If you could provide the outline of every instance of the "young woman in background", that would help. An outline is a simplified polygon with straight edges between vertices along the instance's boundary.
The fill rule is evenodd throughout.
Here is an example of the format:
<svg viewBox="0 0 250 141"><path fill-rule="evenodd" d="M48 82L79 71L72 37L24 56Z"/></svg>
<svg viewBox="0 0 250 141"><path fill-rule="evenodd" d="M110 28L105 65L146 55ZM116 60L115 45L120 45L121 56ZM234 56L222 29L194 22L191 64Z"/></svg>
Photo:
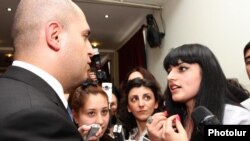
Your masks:
<svg viewBox="0 0 250 141"><path fill-rule="evenodd" d="M89 83L84 83L75 90L74 92L70 93L68 100L69 105L72 111L74 121L79 128L79 130L83 137L85 138L90 128L90 125L95 124L96 124L100 125L100 129L96 135L90 138L88 138L92 141L101 141L106 135L105 133L108 126L110 114L109 111L109 106L108 97L104 90L103 91L102 87L97 84L91 83L87 82Z"/></svg>
<svg viewBox="0 0 250 141"><path fill-rule="evenodd" d="M156 112L163 111L162 98L162 94L158 84L153 81L148 80L139 78L135 78L127 82L124 92L126 94L122 97L120 109L120 113L122 113L122 115L120 115L120 119L122 122L126 130L129 134L128 140L145 141L150 140L147 135L147 131L146 127L147 119L151 116Z"/></svg>

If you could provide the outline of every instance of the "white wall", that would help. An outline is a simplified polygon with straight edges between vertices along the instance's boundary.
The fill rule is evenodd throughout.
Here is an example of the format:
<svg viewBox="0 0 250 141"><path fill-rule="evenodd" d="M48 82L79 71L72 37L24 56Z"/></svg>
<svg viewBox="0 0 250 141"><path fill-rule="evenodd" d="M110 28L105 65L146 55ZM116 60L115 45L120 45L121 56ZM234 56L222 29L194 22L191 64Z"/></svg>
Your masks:
<svg viewBox="0 0 250 141"><path fill-rule="evenodd" d="M243 54L243 48L250 40L250 0L166 0L163 6L162 15L165 22L165 30L166 34L163 40L160 48L151 48L147 47L147 56L148 68L155 76L162 86L162 90L164 90L166 85L166 73L163 67L163 61L170 48L179 46L186 43L198 43L206 45L213 51L221 65L226 77L231 78L237 78L241 84L248 89L250 89L250 83L247 76L244 63ZM158 12L154 15L161 30L162 25Z"/></svg>

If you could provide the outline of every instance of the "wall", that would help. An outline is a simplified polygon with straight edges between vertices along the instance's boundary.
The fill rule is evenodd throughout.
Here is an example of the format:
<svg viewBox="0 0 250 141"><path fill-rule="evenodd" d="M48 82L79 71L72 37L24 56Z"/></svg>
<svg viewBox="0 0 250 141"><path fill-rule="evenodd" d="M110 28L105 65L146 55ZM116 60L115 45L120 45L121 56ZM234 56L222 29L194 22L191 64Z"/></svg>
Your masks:
<svg viewBox="0 0 250 141"><path fill-rule="evenodd" d="M200 43L206 45L212 50L218 59L227 78L238 78L239 82L243 84L246 88L250 90L250 83L247 76L244 63L243 54L243 49L244 47L250 39L250 0L166 0L163 6L162 15L165 22L165 30L166 34L163 40L160 48L151 48L147 47L147 55L148 69L154 74L164 90L167 84L166 79L167 75L163 67L163 61L170 48L179 46L186 43ZM160 14L156 12L155 17L161 30L162 28L162 24L160 18Z"/></svg>

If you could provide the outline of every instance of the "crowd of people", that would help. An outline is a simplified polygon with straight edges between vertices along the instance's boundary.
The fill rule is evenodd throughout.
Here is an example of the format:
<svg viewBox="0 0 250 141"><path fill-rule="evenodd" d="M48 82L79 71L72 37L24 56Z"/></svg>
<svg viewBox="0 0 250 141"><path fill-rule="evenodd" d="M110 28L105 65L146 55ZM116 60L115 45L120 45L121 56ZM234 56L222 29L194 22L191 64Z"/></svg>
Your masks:
<svg viewBox="0 0 250 141"><path fill-rule="evenodd" d="M15 51L13 63L0 78L0 140L41 140L79 141L83 140L100 141L120 141L124 140L147 141L203 141L203 136L192 116L193 111L199 106L203 106L213 113L221 124L230 125L250 125L250 94L237 80L227 79L216 57L210 49L204 45L196 43L185 44L171 49L166 55L163 66L167 74L167 86L163 93L159 84L152 73L145 68L139 66L132 69L119 86L112 85L112 93L111 98L101 86L102 81L98 81L95 73L90 71L91 57L95 54L89 42L90 28L84 14L80 8L71 0L55 0L51 1L39 0L21 0L15 14L12 32ZM244 55L247 73L250 79L250 42L244 48ZM68 98L64 97L65 92L69 94Z"/></svg>

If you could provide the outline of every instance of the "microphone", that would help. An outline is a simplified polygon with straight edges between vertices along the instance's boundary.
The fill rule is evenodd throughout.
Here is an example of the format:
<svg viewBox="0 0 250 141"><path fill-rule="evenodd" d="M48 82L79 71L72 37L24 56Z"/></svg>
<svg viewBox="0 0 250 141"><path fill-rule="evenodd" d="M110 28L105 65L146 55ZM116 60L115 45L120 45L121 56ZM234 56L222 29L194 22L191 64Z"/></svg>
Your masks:
<svg viewBox="0 0 250 141"><path fill-rule="evenodd" d="M221 123L215 115L205 107L203 106L199 106L197 107L193 110L192 115L191 114L193 120L199 131L203 134L204 132L204 125L221 125Z"/></svg>

